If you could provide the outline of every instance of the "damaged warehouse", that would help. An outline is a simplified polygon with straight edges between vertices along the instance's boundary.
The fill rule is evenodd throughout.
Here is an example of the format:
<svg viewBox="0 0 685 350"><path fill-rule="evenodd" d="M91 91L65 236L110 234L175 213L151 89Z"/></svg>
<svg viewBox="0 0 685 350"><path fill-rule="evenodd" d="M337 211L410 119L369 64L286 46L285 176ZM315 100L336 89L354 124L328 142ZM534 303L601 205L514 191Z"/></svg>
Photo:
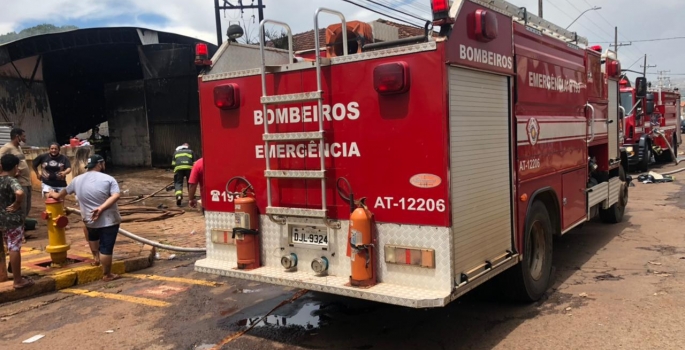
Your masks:
<svg viewBox="0 0 685 350"><path fill-rule="evenodd" d="M197 83L198 68L194 64L194 48L199 39L141 28L122 28L92 28L35 36L0 45L0 121L24 129L29 136L27 142L29 146L46 147L50 142L69 143L69 138L84 132L101 123L108 122L113 164L121 166L169 166L174 148L185 141L194 149L201 153ZM211 57L217 46L207 43Z"/></svg>

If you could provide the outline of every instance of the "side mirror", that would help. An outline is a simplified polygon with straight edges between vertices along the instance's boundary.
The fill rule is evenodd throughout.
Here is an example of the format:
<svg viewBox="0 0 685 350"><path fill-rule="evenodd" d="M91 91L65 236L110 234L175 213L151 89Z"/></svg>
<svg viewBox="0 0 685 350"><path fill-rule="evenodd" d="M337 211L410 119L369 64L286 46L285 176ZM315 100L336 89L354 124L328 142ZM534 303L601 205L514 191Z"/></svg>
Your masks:
<svg viewBox="0 0 685 350"><path fill-rule="evenodd" d="M646 101L646 105L645 112L647 115L651 115L654 111L655 105L654 98L654 94L652 93L647 93L645 97Z"/></svg>
<svg viewBox="0 0 685 350"><path fill-rule="evenodd" d="M636 96L639 98L645 97L645 96L647 92L647 81L645 77L638 77L635 82Z"/></svg>

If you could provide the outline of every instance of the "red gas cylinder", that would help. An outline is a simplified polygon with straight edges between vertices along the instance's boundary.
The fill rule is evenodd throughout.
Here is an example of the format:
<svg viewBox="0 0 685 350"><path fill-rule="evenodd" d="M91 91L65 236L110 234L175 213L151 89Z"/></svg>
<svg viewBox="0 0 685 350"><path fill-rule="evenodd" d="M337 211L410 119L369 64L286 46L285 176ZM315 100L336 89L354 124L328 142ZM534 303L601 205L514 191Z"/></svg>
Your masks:
<svg viewBox="0 0 685 350"><path fill-rule="evenodd" d="M235 241L237 253L237 268L248 270L260 267L260 257L259 222L259 216L255 199L250 197L235 198L235 226L233 229L233 237Z"/></svg>
<svg viewBox="0 0 685 350"><path fill-rule="evenodd" d="M80 145L80 140L77 138L71 138L70 141L70 146L73 147L79 147Z"/></svg>

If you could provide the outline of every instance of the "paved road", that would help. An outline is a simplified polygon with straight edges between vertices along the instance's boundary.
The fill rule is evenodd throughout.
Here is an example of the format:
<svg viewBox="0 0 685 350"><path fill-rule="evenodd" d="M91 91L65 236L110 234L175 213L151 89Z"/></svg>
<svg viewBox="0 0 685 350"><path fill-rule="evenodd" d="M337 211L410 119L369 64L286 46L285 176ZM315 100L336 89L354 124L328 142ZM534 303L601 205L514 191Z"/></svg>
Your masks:
<svg viewBox="0 0 685 350"><path fill-rule="evenodd" d="M308 293L283 307L245 334L227 343L222 349L590 349L682 349L685 339L682 327L685 322L685 239L681 225L685 218L685 191L680 183L652 185L639 184L631 189L631 201L625 223L610 226L592 222L555 240L555 281L544 301L526 305L509 303L496 296L498 291L486 285L442 309L416 310L315 293ZM160 261L154 267L110 284L99 282L21 302L0 306L0 349L206 349L243 330L278 304L296 294L297 290L193 272L192 263L198 256L185 256L182 260ZM46 336L32 344L20 343L38 333Z"/></svg>

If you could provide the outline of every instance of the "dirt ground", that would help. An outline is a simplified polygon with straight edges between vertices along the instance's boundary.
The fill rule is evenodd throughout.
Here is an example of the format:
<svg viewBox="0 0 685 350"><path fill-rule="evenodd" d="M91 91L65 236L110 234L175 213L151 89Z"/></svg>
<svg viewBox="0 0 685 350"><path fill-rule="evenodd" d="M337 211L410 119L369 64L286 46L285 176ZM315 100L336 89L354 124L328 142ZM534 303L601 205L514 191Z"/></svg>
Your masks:
<svg viewBox="0 0 685 350"><path fill-rule="evenodd" d="M554 240L554 282L543 300L532 304L515 304L495 297L491 286L483 286L443 308L418 310L311 292L279 309L247 333L224 345L221 349L682 349L685 339L682 329L685 318L685 237L682 224L685 220L685 171L673 183L653 184L636 183L630 190L630 200L624 222L616 225L588 223ZM50 349L207 349L246 328L282 301L290 299L297 290L194 272L192 264L200 255L186 255L171 261L161 260L152 268L112 283L97 282L81 288L97 292L79 296L64 291L16 303L0 305L0 348ZM160 171L158 183L149 185L144 192L159 189L170 176ZM153 230L168 223L145 223L139 230ZM123 181L122 188L135 182L128 175L114 176ZM31 345L21 343L34 335L45 335ZM169 226L167 230L188 230L187 220L182 220L183 227Z"/></svg>

